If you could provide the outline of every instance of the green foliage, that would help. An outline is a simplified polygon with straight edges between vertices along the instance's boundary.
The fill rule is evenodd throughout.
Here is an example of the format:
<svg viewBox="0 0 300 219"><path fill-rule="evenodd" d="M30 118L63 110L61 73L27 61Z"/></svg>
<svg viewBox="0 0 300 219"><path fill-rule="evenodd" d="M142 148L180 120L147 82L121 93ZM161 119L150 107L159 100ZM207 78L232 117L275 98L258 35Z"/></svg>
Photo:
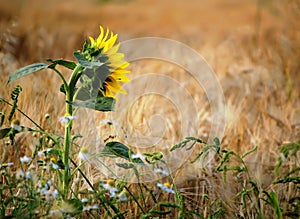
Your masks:
<svg viewBox="0 0 300 219"><path fill-rule="evenodd" d="M21 68L14 72L10 74L8 81L8 83L9 83L15 80L27 75L35 72L40 70L48 68L48 65L44 63L35 63Z"/></svg>
<svg viewBox="0 0 300 219"><path fill-rule="evenodd" d="M119 142L112 141L114 142L107 142L102 152L103 154L103 155L114 158L119 157L124 159L128 161L131 161L138 164L143 164L143 161L139 158L132 158L132 155L135 155L131 149L130 149L125 145Z"/></svg>
<svg viewBox="0 0 300 219"><path fill-rule="evenodd" d="M11 111L8 117L8 121L11 121L14 114L18 106L17 103L18 103L18 99L19 95L22 90L21 86L19 85L17 85L14 89L11 94L11 98L13 101L13 103Z"/></svg>

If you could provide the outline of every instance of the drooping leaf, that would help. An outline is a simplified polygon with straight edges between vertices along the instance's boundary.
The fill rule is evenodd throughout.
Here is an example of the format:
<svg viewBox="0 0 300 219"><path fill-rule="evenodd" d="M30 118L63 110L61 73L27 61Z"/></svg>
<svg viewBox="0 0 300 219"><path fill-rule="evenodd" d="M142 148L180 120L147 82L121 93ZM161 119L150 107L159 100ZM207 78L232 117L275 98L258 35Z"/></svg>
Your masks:
<svg viewBox="0 0 300 219"><path fill-rule="evenodd" d="M67 102L75 106L89 108L89 109L93 109L99 111L113 111L114 109L115 103L115 99L110 97L98 97L94 99L85 100L87 101L77 102Z"/></svg>
<svg viewBox="0 0 300 219"><path fill-rule="evenodd" d="M135 155L131 149L130 149L125 145L119 142L108 142L105 146L102 152L104 155L115 158L118 157L125 159L134 163L140 164L144 164L142 160L140 158L136 158L132 159L132 156ZM125 168L129 168L133 167L132 164L120 164L119 162L118 166Z"/></svg>
<svg viewBox="0 0 300 219"><path fill-rule="evenodd" d="M106 155L113 157L119 157L127 160L130 161L130 157L129 156L134 153L125 145L119 142L107 142L102 152L103 153Z"/></svg>
<svg viewBox="0 0 300 219"><path fill-rule="evenodd" d="M27 75L43 69L48 68L48 65L44 63L35 63L21 68L14 72L10 74L8 81L8 83L9 83L17 79Z"/></svg>
<svg viewBox="0 0 300 219"><path fill-rule="evenodd" d="M49 68L54 68L57 66L55 65L60 65L72 70L74 70L76 66L76 63L69 61L67 61L62 59L58 60L47 59L45 60L52 63L52 65L49 65Z"/></svg>

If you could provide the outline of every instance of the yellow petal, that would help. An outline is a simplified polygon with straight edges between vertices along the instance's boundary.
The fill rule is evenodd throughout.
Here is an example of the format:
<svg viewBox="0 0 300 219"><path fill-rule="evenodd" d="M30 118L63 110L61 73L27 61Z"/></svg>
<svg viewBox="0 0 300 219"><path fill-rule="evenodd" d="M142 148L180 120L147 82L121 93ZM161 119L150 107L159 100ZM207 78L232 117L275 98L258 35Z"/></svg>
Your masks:
<svg viewBox="0 0 300 219"><path fill-rule="evenodd" d="M127 93L115 79L109 76L108 78L111 80L105 82L107 86L106 87L111 91L117 93L121 93L125 94Z"/></svg>
<svg viewBox="0 0 300 219"><path fill-rule="evenodd" d="M120 43L118 43L118 44L107 50L106 53L108 56L112 55L116 53L117 53L118 49L119 49Z"/></svg>
<svg viewBox="0 0 300 219"><path fill-rule="evenodd" d="M114 73L109 76L113 78L117 81L120 82L128 82L131 80L126 76L125 76L122 74L121 74Z"/></svg>
<svg viewBox="0 0 300 219"><path fill-rule="evenodd" d="M100 28L100 33L97 39L97 43L96 41L97 45L97 48L101 49L99 48L101 47L99 47L102 41L104 33L103 27L102 26L98 27Z"/></svg>
<svg viewBox="0 0 300 219"><path fill-rule="evenodd" d="M118 34L113 35L113 33L111 33L111 38L108 40L107 41L104 47L103 52L105 52L112 47L115 43L118 36Z"/></svg>
<svg viewBox="0 0 300 219"><path fill-rule="evenodd" d="M92 46L96 44L95 43L94 37L93 39L90 35L89 38L89 39L91 43L90 43Z"/></svg>

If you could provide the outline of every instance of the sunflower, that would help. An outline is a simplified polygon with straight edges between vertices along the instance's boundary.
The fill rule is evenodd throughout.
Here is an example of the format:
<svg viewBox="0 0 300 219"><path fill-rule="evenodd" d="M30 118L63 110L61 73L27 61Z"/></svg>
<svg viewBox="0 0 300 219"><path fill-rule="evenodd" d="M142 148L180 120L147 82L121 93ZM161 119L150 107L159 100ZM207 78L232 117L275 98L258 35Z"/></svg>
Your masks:
<svg viewBox="0 0 300 219"><path fill-rule="evenodd" d="M128 82L131 80L125 75L131 72L125 69L129 66L129 63L123 60L124 54L118 52L121 43L116 44L117 37L119 36L108 29L107 28L106 33L101 25L100 27L100 32L99 37L95 39L89 36L90 43L89 47L93 49L95 54L102 56L104 61L105 67L109 68L109 73L103 82L99 89L104 96L115 98L115 94L119 93L124 94L128 93L120 86L120 82Z"/></svg>

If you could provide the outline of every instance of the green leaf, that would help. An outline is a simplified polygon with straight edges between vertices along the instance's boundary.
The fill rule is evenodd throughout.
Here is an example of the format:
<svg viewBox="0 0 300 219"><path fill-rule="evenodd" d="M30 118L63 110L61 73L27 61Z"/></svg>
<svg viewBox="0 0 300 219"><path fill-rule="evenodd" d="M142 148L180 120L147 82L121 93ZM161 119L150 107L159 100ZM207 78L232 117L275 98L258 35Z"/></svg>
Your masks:
<svg viewBox="0 0 300 219"><path fill-rule="evenodd" d="M2 139L8 136L9 132L10 132L11 128L3 128L5 129L0 129L0 139Z"/></svg>
<svg viewBox="0 0 300 219"><path fill-rule="evenodd" d="M9 83L17 79L32 73L43 69L48 68L48 65L44 63L35 63L21 68L11 74L10 74L8 82Z"/></svg>
<svg viewBox="0 0 300 219"><path fill-rule="evenodd" d="M135 155L131 149L130 149L125 145L119 142L108 142L105 146L102 152L106 156L115 158L118 157L125 159L128 161L138 164L144 165L144 163L140 158L136 158L132 159L132 155ZM130 164L118 163L117 165L123 168L128 169L133 167L132 164Z"/></svg>
<svg viewBox="0 0 300 219"><path fill-rule="evenodd" d="M114 109L115 103L115 99L110 97L98 97L94 99L85 100L87 101L77 102L72 102L68 101L66 102L75 106L82 107L83 107L96 110L99 111L113 111Z"/></svg>
<svg viewBox="0 0 300 219"><path fill-rule="evenodd" d="M72 70L74 70L76 66L76 63L69 61L67 61L62 59L58 60L47 59L45 60L54 64L50 65L49 64L49 68L51 68L51 69L56 67L56 65L60 65Z"/></svg>
<svg viewBox="0 0 300 219"><path fill-rule="evenodd" d="M130 169L134 168L134 165L130 163L116 163L116 165L122 168L126 169Z"/></svg>
<svg viewBox="0 0 300 219"><path fill-rule="evenodd" d="M74 56L80 65L86 68L91 69L99 67L103 65L104 63L98 60L96 61L90 61L87 59L85 57L82 53L79 52L81 51L75 51L74 54Z"/></svg>
<svg viewBox="0 0 300 219"><path fill-rule="evenodd" d="M127 146L119 142L108 142L105 146L102 152L106 155L114 157L119 157L127 160L129 161L132 159L129 156L133 154L134 154Z"/></svg>

